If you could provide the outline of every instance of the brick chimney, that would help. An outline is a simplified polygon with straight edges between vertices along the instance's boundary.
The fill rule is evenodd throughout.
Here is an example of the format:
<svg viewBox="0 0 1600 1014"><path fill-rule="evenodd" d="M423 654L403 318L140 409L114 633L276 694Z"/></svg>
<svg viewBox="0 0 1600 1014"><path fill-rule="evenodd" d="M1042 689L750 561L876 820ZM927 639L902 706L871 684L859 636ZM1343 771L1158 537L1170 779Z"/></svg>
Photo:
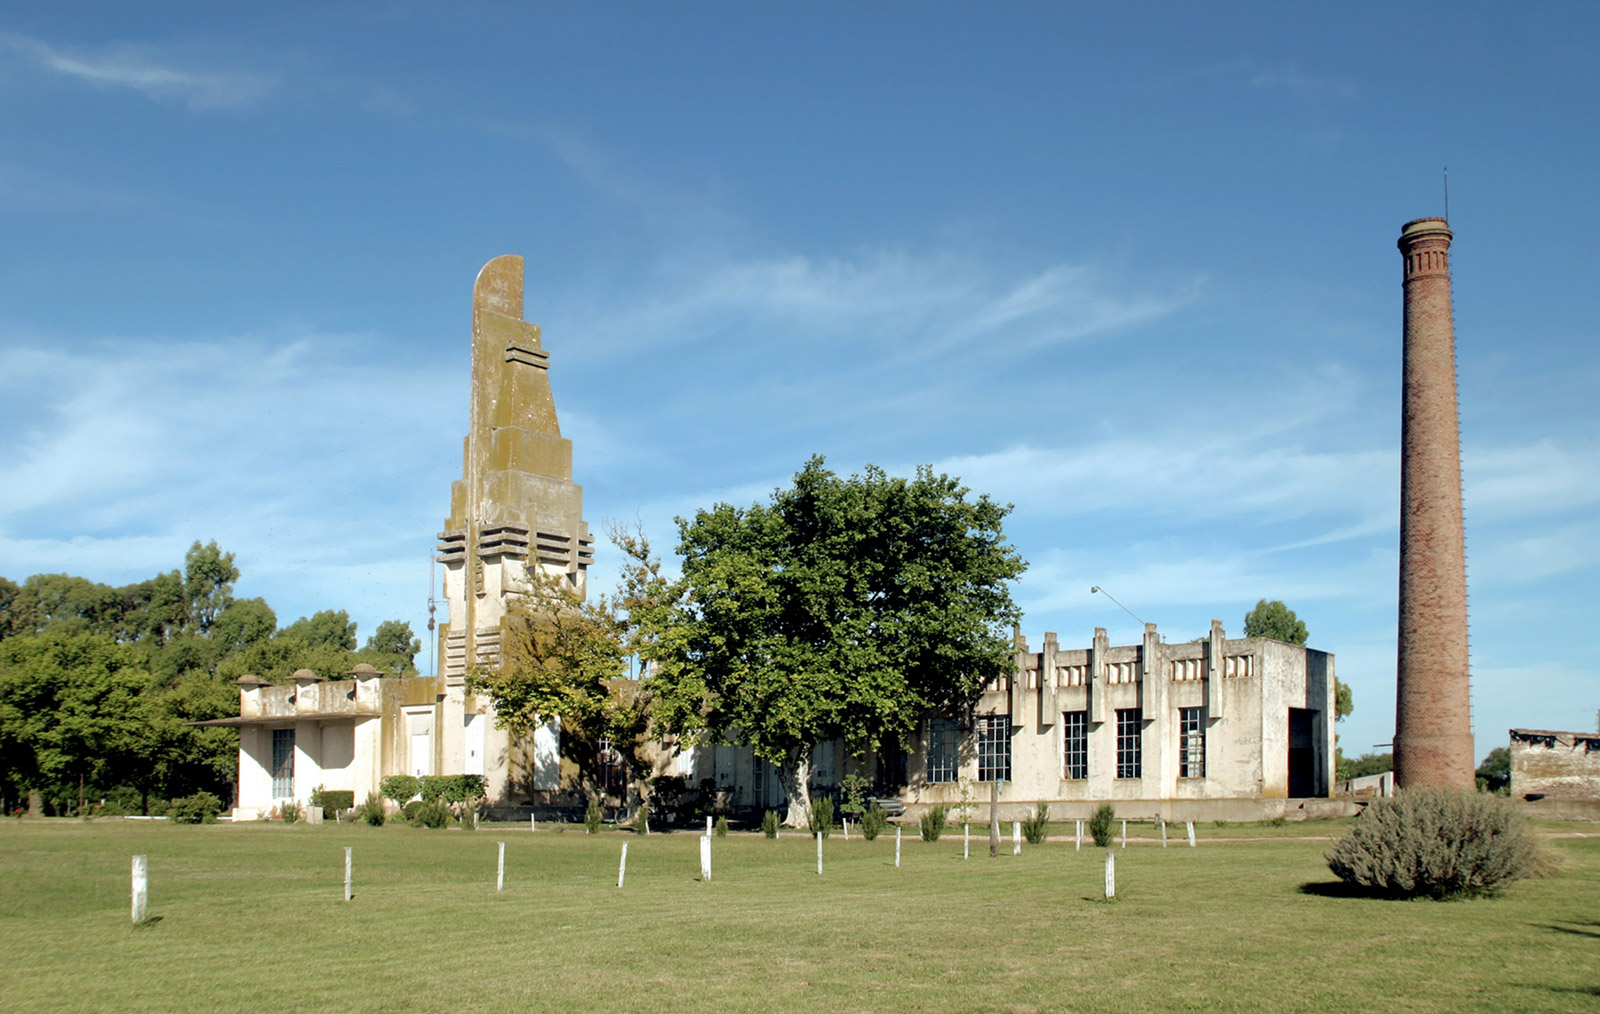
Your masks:
<svg viewBox="0 0 1600 1014"><path fill-rule="evenodd" d="M1448 251L1453 236L1443 218L1422 218L1404 224L1398 244L1404 260L1404 339L1397 701L1394 759L1397 785L1472 788L1476 781L1470 718L1468 631L1455 354Z"/></svg>

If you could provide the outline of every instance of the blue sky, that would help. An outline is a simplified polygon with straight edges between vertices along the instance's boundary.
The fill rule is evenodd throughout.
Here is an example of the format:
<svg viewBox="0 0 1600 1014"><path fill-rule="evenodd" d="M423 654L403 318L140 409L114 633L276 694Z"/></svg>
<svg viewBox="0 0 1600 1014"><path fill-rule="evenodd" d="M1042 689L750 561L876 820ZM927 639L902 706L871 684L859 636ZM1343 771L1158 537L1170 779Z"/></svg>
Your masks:
<svg viewBox="0 0 1600 1014"><path fill-rule="evenodd" d="M1105 5L375 5L8 5L0 19L0 575L64 571L119 584L179 565L190 541L215 539L239 556L239 595L267 597L283 623L322 608L348 608L365 635L391 616L424 628L432 538L445 516L466 423L471 280L484 261L507 252L527 258L527 317L542 325L558 404L591 524L638 519L669 550L675 517L719 500L754 502L820 452L840 471L928 463L1015 507L1008 533L1031 566L1015 590L1033 644L1049 629L1076 647L1105 625L1117 644L1135 640L1138 624L1089 587L1100 585L1174 641L1199 636L1216 617L1234 634L1258 597L1286 599L1356 693L1341 741L1353 753L1392 737L1398 483L1400 264L1394 241L1404 220L1443 212L1441 167L1450 168L1478 753L1504 743L1508 726L1590 729L1600 700L1593 645L1600 559L1595 258L1599 9L1589 4ZM615 576L603 552L595 587Z"/></svg>

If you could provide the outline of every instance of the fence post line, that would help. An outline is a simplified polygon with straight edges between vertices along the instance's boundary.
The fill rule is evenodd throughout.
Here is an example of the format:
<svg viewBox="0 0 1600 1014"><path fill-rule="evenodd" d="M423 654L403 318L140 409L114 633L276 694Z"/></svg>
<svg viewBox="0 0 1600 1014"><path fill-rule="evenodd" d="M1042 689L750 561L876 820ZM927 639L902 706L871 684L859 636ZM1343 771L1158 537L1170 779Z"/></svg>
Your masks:
<svg viewBox="0 0 1600 1014"><path fill-rule="evenodd" d="M1076 828L1075 851L1080 851L1082 843L1082 829L1083 821L1079 819L1075 821Z"/></svg>
<svg viewBox="0 0 1600 1014"><path fill-rule="evenodd" d="M1196 841L1193 821L1187 821L1187 831L1189 847L1196 847Z"/></svg>
<svg viewBox="0 0 1600 1014"><path fill-rule="evenodd" d="M501 840L498 845L497 879L496 884L496 892L503 891L505 859L505 843Z"/></svg>
<svg viewBox="0 0 1600 1014"><path fill-rule="evenodd" d="M1105 897L1109 900L1115 898L1115 851L1107 847L1105 865Z"/></svg>
<svg viewBox="0 0 1600 1014"><path fill-rule="evenodd" d="M1167 848L1166 822L1163 818L1158 817L1158 822L1160 826L1161 839L1163 848Z"/></svg>
<svg viewBox="0 0 1600 1014"><path fill-rule="evenodd" d="M1013 821L1013 855L1018 855L1022 852L1021 841L1021 827L1020 822Z"/></svg>
<svg viewBox="0 0 1600 1014"><path fill-rule="evenodd" d="M703 882L709 882L712 878L711 847L711 838L708 834L700 838L701 868Z"/></svg>
<svg viewBox="0 0 1600 1014"><path fill-rule="evenodd" d="M138 925L146 921L148 898L148 867L146 855L133 855L131 866L131 917L133 925Z"/></svg>
<svg viewBox="0 0 1600 1014"><path fill-rule="evenodd" d="M624 886L628 846L628 842L625 840L622 844L617 883L619 889Z"/></svg>
<svg viewBox="0 0 1600 1014"><path fill-rule="evenodd" d="M1121 839L1121 847L1126 849L1127 841L1127 822L1124 818L1121 823L1121 828L1122 832Z"/></svg>
<svg viewBox="0 0 1600 1014"><path fill-rule="evenodd" d="M969 848L970 840L969 825L964 823L963 828L964 833L963 838L963 859L969 859Z"/></svg>
<svg viewBox="0 0 1600 1014"><path fill-rule="evenodd" d="M895 867L900 868L901 848L901 829L897 824L896 831L895 860Z"/></svg>
<svg viewBox="0 0 1600 1014"><path fill-rule="evenodd" d="M816 849L817 875L823 874L823 836L820 831L816 833Z"/></svg>
<svg viewBox="0 0 1600 1014"><path fill-rule="evenodd" d="M346 846L344 850L345 854L344 885L344 899L347 903L352 900L352 878L353 856L353 847Z"/></svg>

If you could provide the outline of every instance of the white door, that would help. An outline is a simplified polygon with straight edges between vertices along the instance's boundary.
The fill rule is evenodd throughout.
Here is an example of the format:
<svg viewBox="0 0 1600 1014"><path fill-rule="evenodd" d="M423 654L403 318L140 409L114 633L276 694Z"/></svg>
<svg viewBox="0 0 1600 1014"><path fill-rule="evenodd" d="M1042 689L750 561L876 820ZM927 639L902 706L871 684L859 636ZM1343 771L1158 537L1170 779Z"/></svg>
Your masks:
<svg viewBox="0 0 1600 1014"><path fill-rule="evenodd" d="M484 775L484 762L485 728L483 715L468 715L463 717L464 755L464 774Z"/></svg>
<svg viewBox="0 0 1600 1014"><path fill-rule="evenodd" d="M431 737L428 732L411 734L411 775L418 777L423 777L431 774Z"/></svg>

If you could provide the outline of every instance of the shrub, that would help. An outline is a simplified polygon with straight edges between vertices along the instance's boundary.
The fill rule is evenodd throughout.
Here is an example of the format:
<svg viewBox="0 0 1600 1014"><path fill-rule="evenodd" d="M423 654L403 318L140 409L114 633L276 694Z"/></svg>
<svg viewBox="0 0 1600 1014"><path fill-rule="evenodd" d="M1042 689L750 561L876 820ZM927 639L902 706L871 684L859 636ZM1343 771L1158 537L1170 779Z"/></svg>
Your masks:
<svg viewBox="0 0 1600 1014"><path fill-rule="evenodd" d="M1400 790L1393 798L1376 800L1365 809L1350 834L1336 843L1326 857L1331 870L1345 881L1393 898L1428 897L1437 899L1490 893L1516 880L1535 874L1539 866L1537 847L1526 832L1522 820L1508 799L1466 791L1419 788Z"/></svg>
<svg viewBox="0 0 1600 1014"><path fill-rule="evenodd" d="M877 836L887 829L889 821L887 815L877 803L871 803L862 814L860 825L863 837L869 841L875 840Z"/></svg>
<svg viewBox="0 0 1600 1014"><path fill-rule="evenodd" d="M486 793L486 778L481 775L433 775L423 777L417 780L418 784L416 792L420 792L424 800L437 800L447 803L462 803L482 798Z"/></svg>
<svg viewBox="0 0 1600 1014"><path fill-rule="evenodd" d="M327 812L340 812L352 809L355 805L355 792L351 790L324 790L321 794L321 804Z"/></svg>
<svg viewBox="0 0 1600 1014"><path fill-rule="evenodd" d="M769 809L765 812L762 822L762 829L763 833L767 838L772 839L777 837L780 823L778 812Z"/></svg>
<svg viewBox="0 0 1600 1014"><path fill-rule="evenodd" d="M728 834L729 826L726 816L718 816L715 821L714 830L717 837L724 837Z"/></svg>
<svg viewBox="0 0 1600 1014"><path fill-rule="evenodd" d="M834 804L831 797L823 796L812 801L809 825L809 829L813 835L821 833L824 838L830 837L834 816Z"/></svg>
<svg viewBox="0 0 1600 1014"><path fill-rule="evenodd" d="M632 821L632 830L637 834L641 835L647 833L650 813L648 806L641 804L636 809Z"/></svg>
<svg viewBox="0 0 1600 1014"><path fill-rule="evenodd" d="M384 797L394 802L398 807L405 808L408 802L420 793L421 783L416 777L402 774L384 777L380 783L381 792Z"/></svg>
<svg viewBox="0 0 1600 1014"><path fill-rule="evenodd" d="M406 805L407 821L415 826L436 829L445 828L451 821L450 809L441 801L436 799L414 801Z"/></svg>
<svg viewBox="0 0 1600 1014"><path fill-rule="evenodd" d="M599 796L594 796L590 799L584 815L584 824L587 834L597 834L603 822L604 816L602 804Z"/></svg>
<svg viewBox="0 0 1600 1014"><path fill-rule="evenodd" d="M865 777L857 773L851 773L844 776L840 784L842 799L840 808L845 815L859 818L865 811L865 795L870 783Z"/></svg>
<svg viewBox="0 0 1600 1014"><path fill-rule="evenodd" d="M1284 827L1287 823L1287 817L1281 814L1261 823L1265 826L1272 827Z"/></svg>
<svg viewBox="0 0 1600 1014"><path fill-rule="evenodd" d="M213 823L221 809L221 802L216 796L208 792L201 791L189 796L172 800L168 808L168 816L173 822L194 824L205 823Z"/></svg>
<svg viewBox="0 0 1600 1014"><path fill-rule="evenodd" d="M1102 803L1093 813L1089 821L1089 830L1096 846L1107 847L1112 843L1115 818L1115 807L1109 803Z"/></svg>
<svg viewBox="0 0 1600 1014"><path fill-rule="evenodd" d="M948 819L949 807L943 804L939 804L931 807L923 813L919 821L921 839L926 842L935 842L939 840L943 832Z"/></svg>
<svg viewBox="0 0 1600 1014"><path fill-rule="evenodd" d="M360 809L358 815L360 819L370 826L382 826L386 818L385 807L383 799L377 792L371 792Z"/></svg>
<svg viewBox="0 0 1600 1014"><path fill-rule="evenodd" d="M297 822L300 816L300 804L294 800L286 800L280 804L279 811L280 818L284 823L291 824Z"/></svg>
<svg viewBox="0 0 1600 1014"><path fill-rule="evenodd" d="M402 807L400 816L408 823L416 824L416 816L424 804L419 800L411 800L404 803Z"/></svg>
<svg viewBox="0 0 1600 1014"><path fill-rule="evenodd" d="M1040 845L1045 841L1048 831L1050 808L1048 804L1042 801L1038 803L1034 814L1023 821L1021 830L1024 837L1030 845Z"/></svg>

